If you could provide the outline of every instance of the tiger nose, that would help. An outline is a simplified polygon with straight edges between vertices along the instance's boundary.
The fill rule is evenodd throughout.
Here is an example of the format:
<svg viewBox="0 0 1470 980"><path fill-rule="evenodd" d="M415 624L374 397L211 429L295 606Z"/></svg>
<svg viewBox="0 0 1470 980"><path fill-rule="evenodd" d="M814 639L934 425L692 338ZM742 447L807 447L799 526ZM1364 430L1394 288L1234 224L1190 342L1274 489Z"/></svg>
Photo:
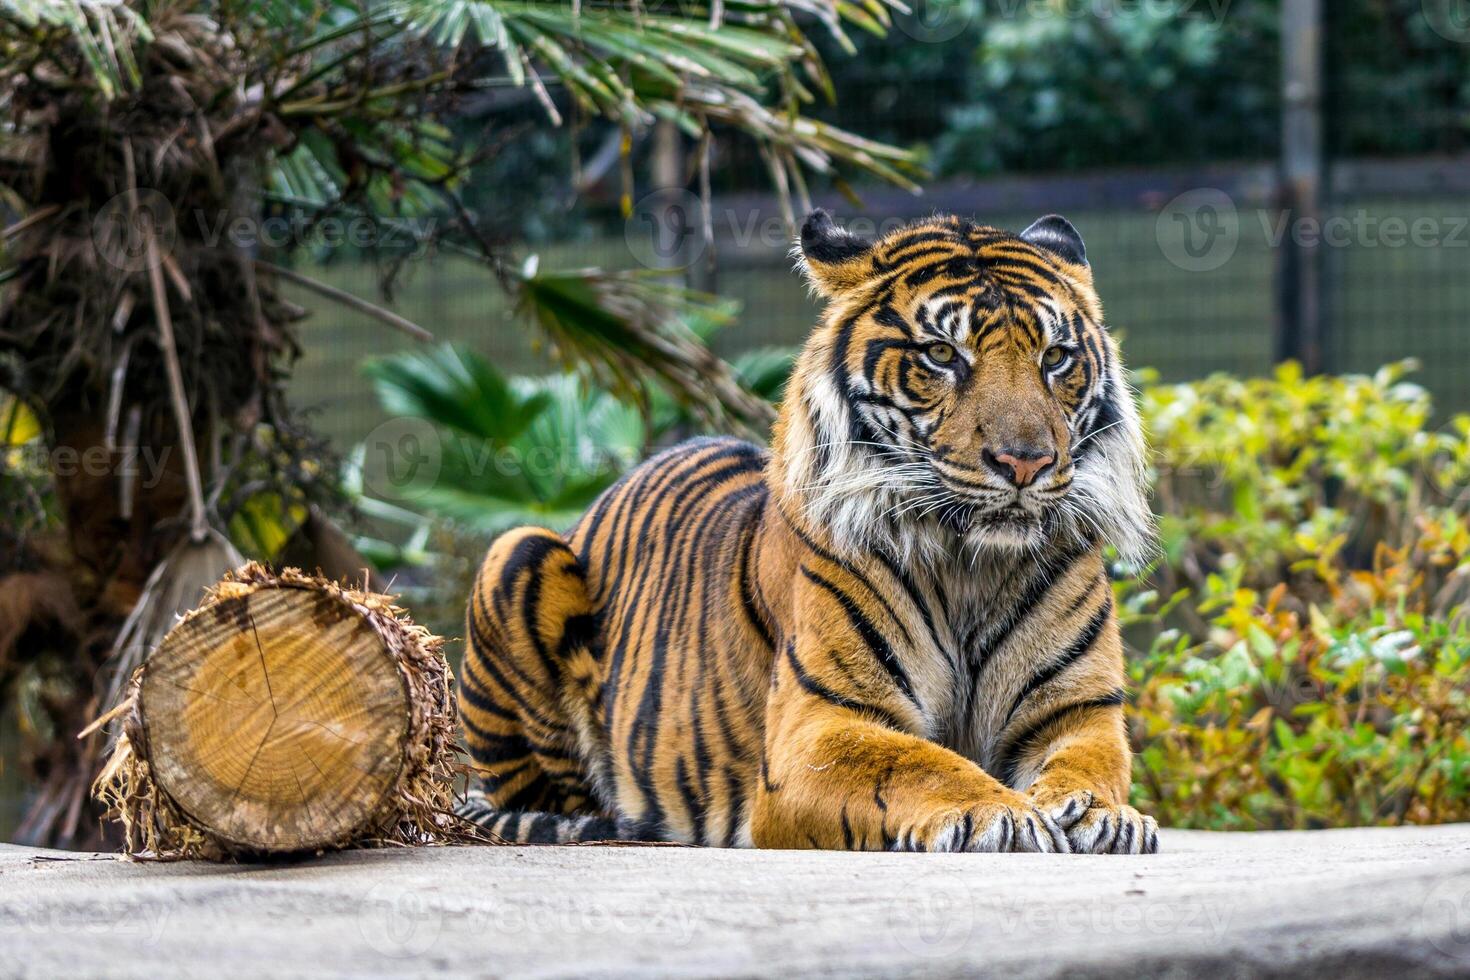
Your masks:
<svg viewBox="0 0 1470 980"><path fill-rule="evenodd" d="M1054 462L1056 458L1052 454L1029 452L1016 449L1009 449L996 454L987 449L982 451L982 457L989 466L1018 488L1029 486L1037 476Z"/></svg>

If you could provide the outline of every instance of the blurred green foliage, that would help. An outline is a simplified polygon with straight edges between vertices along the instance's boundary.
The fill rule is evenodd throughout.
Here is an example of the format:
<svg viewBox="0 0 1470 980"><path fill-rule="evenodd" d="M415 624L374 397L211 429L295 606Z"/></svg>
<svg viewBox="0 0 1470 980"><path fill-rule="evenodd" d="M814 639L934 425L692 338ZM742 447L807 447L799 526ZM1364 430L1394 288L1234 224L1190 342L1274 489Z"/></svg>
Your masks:
<svg viewBox="0 0 1470 980"><path fill-rule="evenodd" d="M638 411L602 391L589 390L571 376L505 378L480 356L465 350L446 346L425 351L413 351L367 362L363 369L373 381L384 409L393 417L422 419L430 424L435 442L423 480L403 487L399 496L414 507L480 532L498 532L524 523L564 528L640 456L647 434Z"/></svg>
<svg viewBox="0 0 1470 980"><path fill-rule="evenodd" d="M1470 820L1470 625L1464 605L1470 594L1470 418L1459 417L1435 429L1428 393L1405 380L1407 365L1390 366L1373 376L1305 377L1290 364L1270 378L1245 381L1221 375L1186 385L1144 386L1143 404L1156 457L1162 557L1149 577L1118 582L1119 606L1136 649L1130 661L1135 700L1130 712L1136 751L1134 801L1168 825L1214 829L1299 828Z"/></svg>
<svg viewBox="0 0 1470 980"><path fill-rule="evenodd" d="M1147 165L1268 156L1274 148L1279 116L1277 94L1277 3L1243 0L1216 17L1208 4L1124 4L1111 16L1079 16L1069 11L1087 4L1002 4L1016 13L987 12L972 52L963 101L954 106L935 144L936 165L949 174L1005 170L1059 170L1136 164Z"/></svg>
<svg viewBox="0 0 1470 980"><path fill-rule="evenodd" d="M481 354L447 345L371 359L363 367L386 414L396 420L413 419L428 423L428 430L398 432L391 424L353 454L348 491L366 515L420 530L422 514L441 518L470 533L494 533L523 524L568 528L602 491L643 458L652 445L674 441L699 429L703 420L665 393L650 391L645 404L637 407L568 375L506 377ZM755 394L774 402L792 366L795 355L786 348L760 348L733 360L734 376ZM395 498L387 502L368 493L361 474L368 453L412 454L427 463L418 476L394 488L379 478L365 481ZM393 557L393 550L382 541L362 540L369 554ZM396 441L407 434L416 441L408 448ZM416 552L414 560L428 560L427 552ZM433 446L418 437L430 433ZM400 561L410 557L400 553L389 560Z"/></svg>
<svg viewBox="0 0 1470 980"><path fill-rule="evenodd" d="M1280 0L1164 0L1156 3L1098 0L919 0L886 38L858 37L860 57L833 64L836 85L849 96L824 114L844 125L862 124L867 134L927 148L934 171L955 176L1133 166L1162 166L1272 157L1277 153L1280 111ZM1344 0L1325 5L1328 140L1337 154L1384 155L1463 151L1470 142L1470 46L1454 0Z"/></svg>
<svg viewBox="0 0 1470 980"><path fill-rule="evenodd" d="M1280 0L916 0L885 37L852 32L857 57L843 57L841 44L816 31L812 37L844 99L812 110L815 116L896 145L918 147L941 176L1190 164L1271 158L1277 153L1280 112ZM1463 152L1470 143L1470 44L1465 43L1454 0L1343 0L1326 5L1327 129L1331 149L1343 156ZM617 225L616 200L594 185L578 201L566 190L574 159L595 160L602 145L596 133L538 129L535 103L497 108L497 119L515 127L512 145L482 166L465 193L483 212L520 226L533 241L589 234L599 220ZM766 187L768 166L754 149L736 141L720 141L715 190L734 191ZM459 125L467 130L482 123L470 109ZM535 188L524 196L498 193L504 186ZM1436 32L1440 20L1461 31Z"/></svg>

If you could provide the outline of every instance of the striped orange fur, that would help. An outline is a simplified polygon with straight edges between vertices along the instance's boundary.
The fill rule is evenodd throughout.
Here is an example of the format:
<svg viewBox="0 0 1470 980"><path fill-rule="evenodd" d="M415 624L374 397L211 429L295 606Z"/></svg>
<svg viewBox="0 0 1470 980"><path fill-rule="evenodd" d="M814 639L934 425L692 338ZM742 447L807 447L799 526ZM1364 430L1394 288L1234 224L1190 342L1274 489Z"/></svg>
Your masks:
<svg viewBox="0 0 1470 980"><path fill-rule="evenodd" d="M867 243L845 233L819 211L803 227L799 261L827 308L797 362L768 451L733 439L699 439L657 455L605 493L567 536L529 527L502 536L488 552L470 597L461 701L467 744L482 776L462 812L509 840L663 839L710 845L915 850L1154 851L1157 826L1126 804L1131 763L1123 723L1124 661L1101 551L1106 543L1136 560L1150 544L1141 434L1115 342L1106 332L1081 238L1065 219L1048 217L1018 235L949 218L926 220Z"/></svg>

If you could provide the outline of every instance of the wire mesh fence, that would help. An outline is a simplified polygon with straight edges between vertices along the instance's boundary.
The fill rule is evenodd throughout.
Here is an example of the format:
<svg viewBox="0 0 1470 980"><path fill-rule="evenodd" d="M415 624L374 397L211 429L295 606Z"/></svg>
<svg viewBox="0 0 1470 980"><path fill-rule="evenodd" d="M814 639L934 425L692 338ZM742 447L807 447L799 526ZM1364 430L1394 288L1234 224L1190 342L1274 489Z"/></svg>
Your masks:
<svg viewBox="0 0 1470 980"><path fill-rule="evenodd" d="M1319 211L1296 212L1279 163L1282 106L1291 98L1276 70L1282 60L1278 1L1032 4L991 0L926 0L884 40L860 39L857 57L831 56L839 102L818 114L871 136L925 147L935 175L918 197L881 187L859 187L861 207L832 192L816 198L862 229L945 210L1018 231L1045 212L1064 212L1084 234L1111 328L1121 336L1129 363L1171 381L1222 371L1257 375L1293 353L1291 303L1302 288L1314 289L1321 308L1321 369L1368 372L1389 361L1414 357L1442 412L1470 409L1470 194L1470 17L1451 0L1355 0L1323 5L1325 69L1320 106L1324 144ZM684 189L642 194L630 220L616 215L617 170L580 205L586 221L558 223L562 236L534 244L544 266L688 266L690 282L740 302L740 321L712 341L724 355L757 346L800 344L818 313L788 258L791 232L762 162L749 146L721 141L716 149L712 271L695 196ZM552 369L482 272L439 258L419 264L398 294L397 308L444 340L469 345L513 373ZM323 309L305 326L305 355L294 384L299 402L320 406L323 429L350 444L381 419L358 363L397 344L367 320ZM1034 57L1077 62L1041 84L1024 70ZM1320 282L1302 284L1293 265L1305 252L1320 262ZM372 270L342 265L324 272L365 287ZM1108 58L1093 64L1088 32L1106 32ZM1210 53L1212 78L1189 76L1199 51ZM673 233L677 248L660 252L652 243ZM1091 125L1089 113L1111 113L1107 126ZM1061 94L1045 87L1057 83L1079 86ZM1064 139L1074 128L1091 139Z"/></svg>
<svg viewBox="0 0 1470 980"><path fill-rule="evenodd" d="M1445 412L1470 409L1470 388L1463 373L1470 362L1470 193L1464 186L1413 194L1357 189L1332 197L1319 226L1299 227L1273 205L1269 167L1214 174L1130 174L1122 178L1133 204L1088 202L1099 186L1070 178L1030 179L1026 196L1054 202L1024 211L997 205L1012 195L1014 181L947 188L905 202L886 192L868 213L845 215L858 228L938 210L953 211L1018 231L1047 210L1064 210L1085 237L1110 326L1122 339L1128 362L1165 380L1183 380L1219 371L1258 375L1268 370L1279 355L1281 244L1289 237L1318 242L1325 252L1325 369L1368 372L1388 362L1413 357L1421 362L1420 378ZM715 238L714 290L740 303L739 322L714 338L716 350L729 356L759 346L800 344L819 311L792 266L785 223L775 199L746 199L713 207L725 226ZM478 349L507 372L550 371L553 367L480 269L442 259L417 268L398 297L398 309L434 331L437 338ZM351 444L381 419L373 396L359 369L362 360L401 345L365 316L323 311L309 321L294 387L299 401L320 407L325 431ZM543 263L638 268L640 249L626 238L604 237L542 248ZM330 267L326 275L367 287L374 271L364 266ZM1470 161L1455 165L1461 181L1470 181Z"/></svg>

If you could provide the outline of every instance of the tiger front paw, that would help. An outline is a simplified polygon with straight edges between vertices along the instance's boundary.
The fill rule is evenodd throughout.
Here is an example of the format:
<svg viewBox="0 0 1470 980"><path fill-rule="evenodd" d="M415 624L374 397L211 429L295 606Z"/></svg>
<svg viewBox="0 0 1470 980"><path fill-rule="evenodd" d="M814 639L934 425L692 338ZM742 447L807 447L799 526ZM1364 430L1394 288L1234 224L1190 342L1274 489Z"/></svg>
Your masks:
<svg viewBox="0 0 1470 980"><path fill-rule="evenodd" d="M1100 854L1155 854L1158 850L1158 825L1154 819L1127 805L1112 806L1096 801L1093 793L1085 789L1065 794L1033 794L1033 802L1063 829L1071 849L1075 853Z"/></svg>
<svg viewBox="0 0 1470 980"><path fill-rule="evenodd" d="M896 844L896 849L944 852L1067 852L1071 850L1066 834L1058 823L1020 794L1009 794L996 800L961 809L943 810L903 835Z"/></svg>

